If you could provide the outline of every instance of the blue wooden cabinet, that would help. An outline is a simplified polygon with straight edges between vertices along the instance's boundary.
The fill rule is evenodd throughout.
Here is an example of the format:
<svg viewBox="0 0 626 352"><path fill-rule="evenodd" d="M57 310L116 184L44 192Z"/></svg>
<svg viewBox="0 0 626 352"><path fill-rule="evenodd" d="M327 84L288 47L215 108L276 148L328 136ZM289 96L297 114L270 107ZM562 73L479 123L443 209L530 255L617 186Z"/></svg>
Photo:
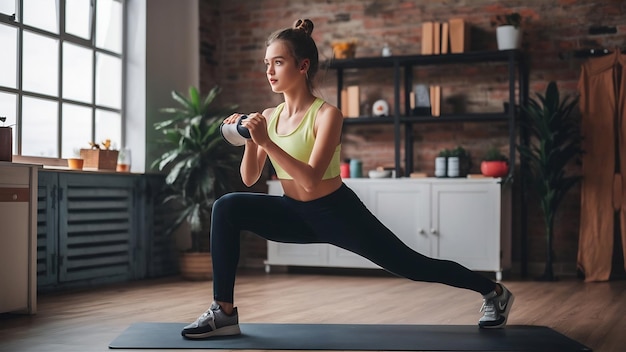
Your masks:
<svg viewBox="0 0 626 352"><path fill-rule="evenodd" d="M177 271L174 250L169 239L162 235L159 212L164 211L154 200L154 196L161 186L163 179L159 176L42 170L39 175L37 234L37 274L39 291L45 291L135 280L172 274Z"/></svg>

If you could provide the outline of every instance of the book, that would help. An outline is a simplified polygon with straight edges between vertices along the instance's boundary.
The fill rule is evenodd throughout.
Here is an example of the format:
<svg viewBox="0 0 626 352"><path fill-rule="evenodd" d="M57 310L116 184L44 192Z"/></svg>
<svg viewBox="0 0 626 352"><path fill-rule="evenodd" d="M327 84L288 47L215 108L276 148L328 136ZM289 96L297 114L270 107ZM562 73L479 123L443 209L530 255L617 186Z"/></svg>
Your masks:
<svg viewBox="0 0 626 352"><path fill-rule="evenodd" d="M434 30L434 26L433 22L429 21L422 23L422 36L421 55L429 55L433 54L433 49L434 47L433 42Z"/></svg>
<svg viewBox="0 0 626 352"><path fill-rule="evenodd" d="M445 21L442 25L441 30L441 54L446 54L448 53L449 43L449 23Z"/></svg>
<svg viewBox="0 0 626 352"><path fill-rule="evenodd" d="M344 119L345 118L349 117L348 102L347 88L343 88L341 91L341 111L343 115Z"/></svg>
<svg viewBox="0 0 626 352"><path fill-rule="evenodd" d="M436 117L440 116L441 96L441 86L437 85L431 85L430 88L431 113L431 115Z"/></svg>
<svg viewBox="0 0 626 352"><path fill-rule="evenodd" d="M451 53L461 53L465 52L469 50L470 37L468 25L464 20L465 19L458 18L454 19L450 19L449 22L450 50Z"/></svg>
<svg viewBox="0 0 626 352"><path fill-rule="evenodd" d="M433 22L433 54L440 54L441 52L441 23L439 22Z"/></svg>
<svg viewBox="0 0 626 352"><path fill-rule="evenodd" d="M360 113L360 97L359 86L353 85L355 86L347 86L347 117L359 117Z"/></svg>

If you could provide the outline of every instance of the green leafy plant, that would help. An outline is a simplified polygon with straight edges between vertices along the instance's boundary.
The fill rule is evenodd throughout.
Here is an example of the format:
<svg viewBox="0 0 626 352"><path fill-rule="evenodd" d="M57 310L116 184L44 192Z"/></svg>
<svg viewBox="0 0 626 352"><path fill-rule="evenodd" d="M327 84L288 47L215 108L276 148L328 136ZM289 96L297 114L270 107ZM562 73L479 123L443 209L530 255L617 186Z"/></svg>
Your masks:
<svg viewBox="0 0 626 352"><path fill-rule="evenodd" d="M470 154L466 149L461 146L457 146L449 151L448 160L450 164L450 158L458 158L458 175L454 174L451 176L450 170L448 170L448 177L464 177L468 174L472 164ZM450 166L447 167L450 169Z"/></svg>
<svg viewBox="0 0 626 352"><path fill-rule="evenodd" d="M579 158L582 152L581 145L582 139L579 120L572 113L578 102L578 97L567 96L561 99L556 82L550 81L544 94L537 93L537 99L530 99L527 105L522 107L526 115L521 124L526 130L530 138L529 142L518 145L519 152L528 164L528 179L532 184L539 197L540 207L543 214L546 239L546 261L544 273L539 279L550 281L555 279L552 267L553 259L553 241L554 221L557 210L566 193L581 180L581 175L566 175L567 164Z"/></svg>
<svg viewBox="0 0 626 352"><path fill-rule="evenodd" d="M522 16L518 13L516 12L512 12L514 13L505 14L496 16L495 19L491 21L491 25L494 27L502 26L507 25L511 25L515 27L515 28L519 28L521 25L522 20Z"/></svg>
<svg viewBox="0 0 626 352"><path fill-rule="evenodd" d="M491 146L487 151L483 159L485 161L503 161L508 162L508 157L501 153L499 149L494 146Z"/></svg>
<svg viewBox="0 0 626 352"><path fill-rule="evenodd" d="M446 158L450 156L451 152L449 149L443 149L442 151L441 149L438 155L440 157L444 157Z"/></svg>
<svg viewBox="0 0 626 352"><path fill-rule="evenodd" d="M451 150L449 156L452 157L457 157L462 158L469 157L469 153L461 146L457 146L457 147Z"/></svg>
<svg viewBox="0 0 626 352"><path fill-rule="evenodd" d="M154 128L163 133L163 143L170 148L152 163L152 168L156 168L160 171L166 171L165 183L166 187L162 195L162 202L172 204L174 211L172 224L165 229L166 234L171 234L185 222L189 223L192 238L190 251L194 252L207 251L200 237L203 229L207 227L212 207L216 199L235 188L236 171L240 155L239 151L222 140L220 129L221 122L237 107L215 108L212 104L221 90L217 85L203 98L195 87L190 87L188 97L176 91L172 91L172 98L181 106L161 109L163 113L174 115L171 119L153 124Z"/></svg>

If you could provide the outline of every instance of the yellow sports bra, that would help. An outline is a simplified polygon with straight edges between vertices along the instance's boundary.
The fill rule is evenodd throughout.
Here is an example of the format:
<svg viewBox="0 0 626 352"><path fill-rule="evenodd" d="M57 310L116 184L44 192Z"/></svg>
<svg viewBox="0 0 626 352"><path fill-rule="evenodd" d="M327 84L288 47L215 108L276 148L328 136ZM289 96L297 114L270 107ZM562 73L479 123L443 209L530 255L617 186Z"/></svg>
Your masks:
<svg viewBox="0 0 626 352"><path fill-rule="evenodd" d="M278 105L271 116L268 125L268 133L269 137L273 142L290 155L300 161L308 163L315 141L315 130L314 132L315 119L320 108L324 104L324 100L317 98L307 111L297 128L289 134L281 135L277 134L277 124L285 103ZM323 180L337 177L340 173L340 157L341 143L336 148L330 163L322 178ZM294 179L271 158L270 159L279 179Z"/></svg>

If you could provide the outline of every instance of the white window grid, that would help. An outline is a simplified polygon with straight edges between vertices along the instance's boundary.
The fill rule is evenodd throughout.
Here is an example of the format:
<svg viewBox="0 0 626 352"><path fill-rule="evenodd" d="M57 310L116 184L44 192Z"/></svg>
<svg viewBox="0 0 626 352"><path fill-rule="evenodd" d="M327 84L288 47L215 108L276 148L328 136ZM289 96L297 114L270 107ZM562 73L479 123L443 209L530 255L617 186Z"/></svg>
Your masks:
<svg viewBox="0 0 626 352"><path fill-rule="evenodd" d="M24 125L22 115L24 98L38 98L55 102L57 107L57 153L56 158L62 158L63 144L62 126L63 116L62 112L64 103L69 103L75 106L88 108L91 112L91 135L86 137L85 147L88 147L88 141L96 141L96 115L112 113L117 114L121 117L121 126L124 126L126 60L125 51L127 37L126 32L126 0L112 0L122 4L122 40L120 53L96 46L96 20L97 2L102 0L83 0L89 1L91 6L90 17L90 39L85 39L65 32L66 17L65 10L66 0L47 0L54 2L58 10L57 14L50 15L58 15L58 33L53 32L24 23L23 9L25 0L1 0L5 1L15 1L16 14L10 14L0 13L0 24L9 26L17 29L17 72L13 72L17 77L15 88L0 85L0 92L17 95L15 123L16 128L15 141L16 149L12 152L16 155L21 155L24 148L22 141L23 131L29 127ZM57 62L58 66L58 85L57 94L52 95L24 90L22 81L23 43L24 31L54 39L59 41ZM63 42L91 50L92 54L91 83L91 102L79 101L63 97ZM96 103L96 63L97 54L105 54L121 60L121 89L120 93L121 106L117 108ZM120 134L119 148L123 145L125 138L125 129L121 127Z"/></svg>

